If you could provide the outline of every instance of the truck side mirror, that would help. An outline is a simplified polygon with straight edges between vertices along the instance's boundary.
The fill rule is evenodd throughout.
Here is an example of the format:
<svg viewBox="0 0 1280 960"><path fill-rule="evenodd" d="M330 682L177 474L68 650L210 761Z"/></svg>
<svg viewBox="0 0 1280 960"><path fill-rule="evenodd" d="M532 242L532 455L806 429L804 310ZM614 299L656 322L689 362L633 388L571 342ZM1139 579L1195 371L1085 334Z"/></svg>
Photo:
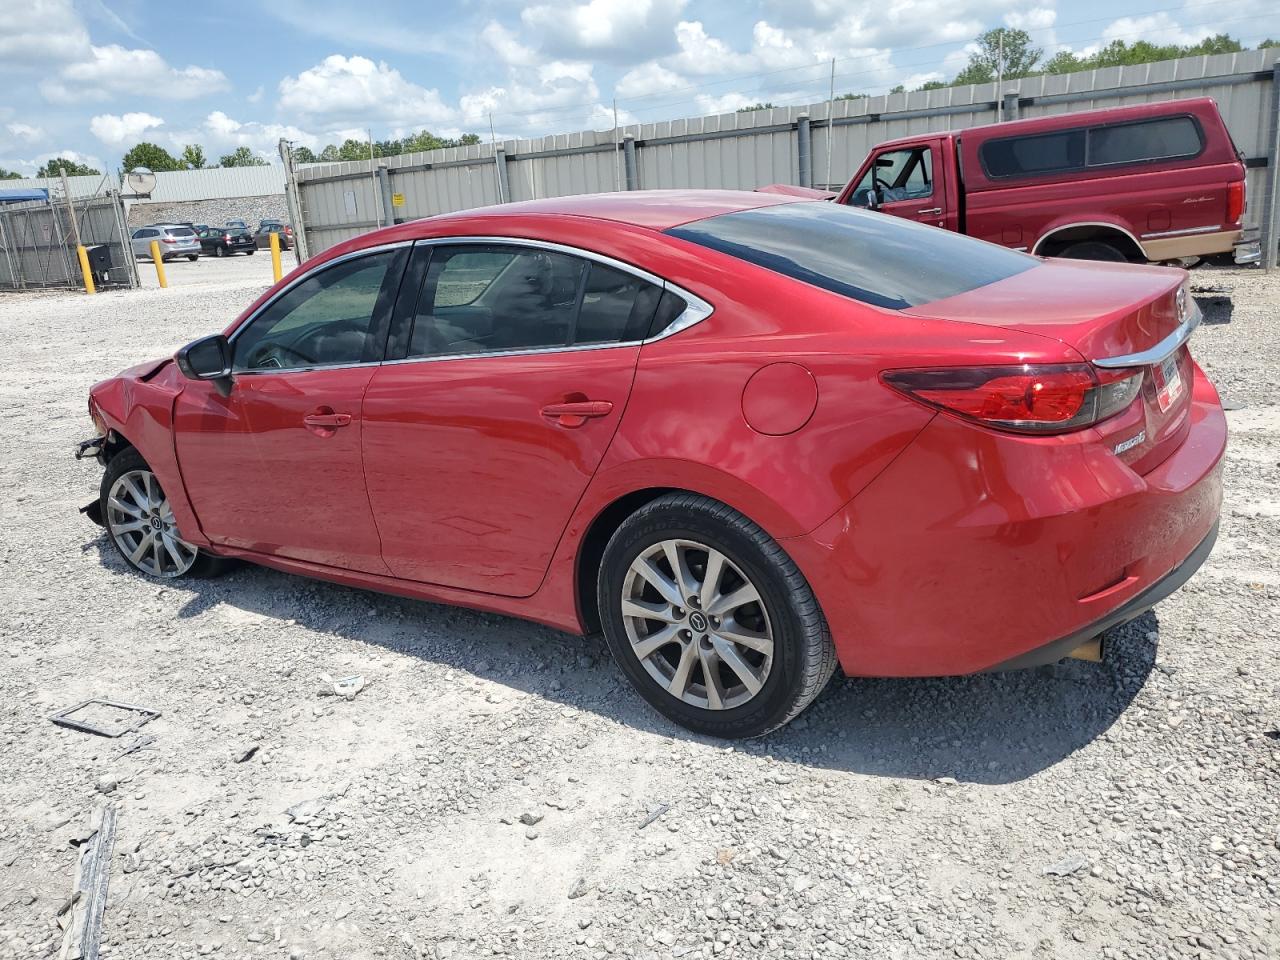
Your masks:
<svg viewBox="0 0 1280 960"><path fill-rule="evenodd" d="M868 189L865 197L866 201L866 208L870 210L875 210L881 206L881 200L878 187L873 186Z"/></svg>

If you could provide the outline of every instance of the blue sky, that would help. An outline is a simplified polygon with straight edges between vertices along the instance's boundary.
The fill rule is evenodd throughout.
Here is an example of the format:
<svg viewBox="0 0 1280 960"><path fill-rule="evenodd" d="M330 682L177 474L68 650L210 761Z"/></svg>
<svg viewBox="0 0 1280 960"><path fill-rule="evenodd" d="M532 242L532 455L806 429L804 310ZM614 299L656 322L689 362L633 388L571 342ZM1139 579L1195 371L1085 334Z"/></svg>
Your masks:
<svg viewBox="0 0 1280 960"><path fill-rule="evenodd" d="M620 0L457 0L451 3L386 0L270 0L266 3L157 3L141 0L0 0L0 166L29 174L49 156L69 153L104 169L116 169L123 151L142 138L177 152L186 143L201 143L211 161L242 144L271 160L281 135L315 148L371 129L377 139L426 128L446 136L475 131L488 139L490 118L500 138L612 127L614 99L623 124L729 111L763 99L783 106L825 98L831 57L837 58L837 91L883 92L893 85L951 76L966 60L965 45L982 29L1003 25L1023 27L1049 55L1064 47L1083 52L1115 38L1187 43L1222 30L1253 46L1265 36L1280 37L1280 4L1229 6L1207 0L1073 0Z"/></svg>

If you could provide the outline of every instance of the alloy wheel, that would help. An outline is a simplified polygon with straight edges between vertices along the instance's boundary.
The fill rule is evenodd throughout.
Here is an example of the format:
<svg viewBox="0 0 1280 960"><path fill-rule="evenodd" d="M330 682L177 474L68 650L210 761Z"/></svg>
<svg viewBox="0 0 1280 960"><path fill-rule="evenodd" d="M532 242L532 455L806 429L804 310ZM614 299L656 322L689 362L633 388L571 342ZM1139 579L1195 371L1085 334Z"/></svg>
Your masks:
<svg viewBox="0 0 1280 960"><path fill-rule="evenodd" d="M716 549L689 539L663 540L644 549L631 564L624 579L621 604L624 627L632 651L646 671L666 692L687 704L711 710L726 710L745 705L761 691L772 667L774 648L773 630L759 590L735 563Z"/></svg>
<svg viewBox="0 0 1280 960"><path fill-rule="evenodd" d="M123 473L114 482L109 492L107 504L107 523L109 531L124 555L143 572L156 577L175 578L187 572L196 560L197 548L179 537L172 509L158 481L151 471L138 469Z"/></svg>

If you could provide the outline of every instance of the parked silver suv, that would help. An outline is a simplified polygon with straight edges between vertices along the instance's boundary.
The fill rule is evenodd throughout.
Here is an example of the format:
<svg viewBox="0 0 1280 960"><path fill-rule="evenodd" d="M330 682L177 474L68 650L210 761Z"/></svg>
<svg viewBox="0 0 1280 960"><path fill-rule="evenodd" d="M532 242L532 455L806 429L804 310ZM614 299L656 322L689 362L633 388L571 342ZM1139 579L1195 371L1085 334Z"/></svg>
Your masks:
<svg viewBox="0 0 1280 960"><path fill-rule="evenodd" d="M162 260L169 260L183 256L192 261L198 260L201 250L201 244L194 230L190 226L159 224L154 224L134 230L131 239L132 252L138 258L151 258L150 244L153 240L158 241L162 252Z"/></svg>

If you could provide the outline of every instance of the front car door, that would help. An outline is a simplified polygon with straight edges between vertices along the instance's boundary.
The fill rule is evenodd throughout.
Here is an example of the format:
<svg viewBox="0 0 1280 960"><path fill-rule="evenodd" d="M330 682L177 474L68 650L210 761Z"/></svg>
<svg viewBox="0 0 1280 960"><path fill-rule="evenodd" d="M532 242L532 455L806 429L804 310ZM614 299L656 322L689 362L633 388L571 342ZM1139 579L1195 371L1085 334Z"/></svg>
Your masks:
<svg viewBox="0 0 1280 960"><path fill-rule="evenodd" d="M203 532L214 543L327 565L385 574L387 570L366 492L361 454L361 405L367 387L383 355L392 308L410 251L409 244L350 255L320 266L290 286L232 334L233 382L225 397L214 383L190 381L176 402L174 422L177 453L187 491Z"/></svg>
<svg viewBox="0 0 1280 960"><path fill-rule="evenodd" d="M875 155L863 176L848 198L849 205L875 208L892 215L939 227L946 226L947 202L941 178L944 167L939 161L939 144L931 141L887 149Z"/></svg>
<svg viewBox="0 0 1280 960"><path fill-rule="evenodd" d="M559 539L615 433L631 389L640 347L662 299L662 281L540 243L450 243L420 245L414 256L429 257L415 310L393 334L387 362L376 373L365 397L363 442L369 490L387 564L396 576L421 582L508 596L530 596L540 584Z"/></svg>

